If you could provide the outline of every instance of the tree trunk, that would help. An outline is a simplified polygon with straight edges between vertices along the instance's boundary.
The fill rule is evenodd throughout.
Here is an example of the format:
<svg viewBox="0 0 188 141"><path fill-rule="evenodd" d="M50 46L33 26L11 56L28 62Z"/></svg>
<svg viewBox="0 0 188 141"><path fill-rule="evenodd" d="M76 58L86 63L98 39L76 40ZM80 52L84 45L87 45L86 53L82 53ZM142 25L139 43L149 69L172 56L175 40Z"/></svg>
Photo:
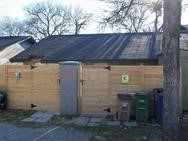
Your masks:
<svg viewBox="0 0 188 141"><path fill-rule="evenodd" d="M163 27L163 61L164 83L164 104L163 131L163 141L179 141L179 96L180 78L179 57L179 43L180 31L181 9L181 0L164 0L164 17L163 22L164 20Z"/></svg>
<svg viewBox="0 0 188 141"><path fill-rule="evenodd" d="M78 23L76 21L75 26L75 35L78 35Z"/></svg>
<svg viewBox="0 0 188 141"><path fill-rule="evenodd" d="M156 11L155 15L156 13L155 17L154 26L155 30L154 28L155 33L158 32L158 17L159 17Z"/></svg>

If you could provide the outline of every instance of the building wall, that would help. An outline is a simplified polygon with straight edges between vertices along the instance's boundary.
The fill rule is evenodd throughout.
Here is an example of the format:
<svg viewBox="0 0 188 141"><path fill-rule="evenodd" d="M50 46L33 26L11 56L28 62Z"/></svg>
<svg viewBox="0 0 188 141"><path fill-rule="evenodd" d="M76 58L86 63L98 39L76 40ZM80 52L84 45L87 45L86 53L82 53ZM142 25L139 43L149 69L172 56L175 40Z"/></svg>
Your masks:
<svg viewBox="0 0 188 141"><path fill-rule="evenodd" d="M0 51L0 65L5 64L10 64L9 60L15 56L31 46L31 45L35 43L31 38L29 39L27 39L23 41L18 42L9 46L4 49L5 50ZM20 63L22 63L21 61Z"/></svg>
<svg viewBox="0 0 188 141"><path fill-rule="evenodd" d="M10 59L26 49L27 48L29 47L27 46L21 46L21 44L20 43L16 43L7 47L3 50L0 52L0 65L9 63L9 59Z"/></svg>

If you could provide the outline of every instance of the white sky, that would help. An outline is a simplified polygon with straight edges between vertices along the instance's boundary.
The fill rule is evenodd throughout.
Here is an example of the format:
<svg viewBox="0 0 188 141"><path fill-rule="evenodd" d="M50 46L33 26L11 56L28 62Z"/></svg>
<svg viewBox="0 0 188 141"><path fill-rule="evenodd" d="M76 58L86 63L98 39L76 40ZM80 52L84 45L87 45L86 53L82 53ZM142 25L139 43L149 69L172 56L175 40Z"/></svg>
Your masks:
<svg viewBox="0 0 188 141"><path fill-rule="evenodd" d="M0 0L0 19L5 16L9 16L13 18L24 19L25 17L25 15L23 9L24 7L30 5L28 4L35 3L44 1L46 0ZM91 13L95 14L95 18L99 17L102 13L101 13L104 8L106 5L102 2L98 0L51 0L54 2L60 3L67 6L73 5L71 6L77 6L81 7L87 11ZM84 31L84 33L94 33L99 32L97 28L96 23L92 23L92 25L90 25L87 27L87 31ZM188 26L188 9L186 10L184 10L182 14L182 24L187 24ZM110 32L110 30L105 31L108 32ZM183 0L187 2L188 0Z"/></svg>
<svg viewBox="0 0 188 141"><path fill-rule="evenodd" d="M24 17L24 13L23 9L26 5L27 6L32 3L36 3L45 1L47 0L0 0L0 13L1 13L0 17L5 16L9 16L17 18L22 18ZM91 12L100 11L98 10L104 6L100 4L102 3L101 2L97 0L50 0L57 3L60 3L64 5L68 5L79 6Z"/></svg>
<svg viewBox="0 0 188 141"><path fill-rule="evenodd" d="M8 16L19 19L23 19L26 18L25 15L23 8L26 6L27 6L32 3L36 3L45 1L47 0L0 0L0 19L5 16ZM96 20L99 15L100 15L103 8L105 6L104 3L98 0L50 0L57 3L60 3L66 6L78 6L89 12L94 14L94 20ZM99 32L97 26L98 25L94 22L92 22L91 25L88 25L87 30L83 32L86 33L95 33ZM107 30L107 32L111 32L109 31Z"/></svg>

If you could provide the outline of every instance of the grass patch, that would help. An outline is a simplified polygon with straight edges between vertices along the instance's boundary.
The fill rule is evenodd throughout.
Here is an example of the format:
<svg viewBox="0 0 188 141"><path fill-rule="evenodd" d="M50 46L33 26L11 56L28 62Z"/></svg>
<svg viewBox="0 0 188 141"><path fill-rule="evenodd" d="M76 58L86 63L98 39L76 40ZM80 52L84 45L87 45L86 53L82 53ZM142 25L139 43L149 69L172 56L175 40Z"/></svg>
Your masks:
<svg viewBox="0 0 188 141"><path fill-rule="evenodd" d="M31 116L35 111L29 110L13 110L7 109L9 110L0 110L0 122L6 122L14 125L18 127L31 127L29 128L37 127L41 127L36 123L30 123L22 122L22 120Z"/></svg>
<svg viewBox="0 0 188 141"><path fill-rule="evenodd" d="M37 111L29 110L13 110L7 109L9 110L0 110L0 122L5 122L13 124L18 127L35 128L47 127L52 126L62 125L66 123L68 123L68 121L70 121L73 117L77 117L73 115L62 115L54 116L49 122L45 123L26 122L23 122L22 120L29 117Z"/></svg>
<svg viewBox="0 0 188 141"><path fill-rule="evenodd" d="M30 116L34 113L34 111L28 110L0 110L0 122L16 122L21 120Z"/></svg>
<svg viewBox="0 0 188 141"><path fill-rule="evenodd" d="M161 129L160 127L142 126L132 128L128 128L120 126L119 127L107 126L89 127L84 127L72 125L70 125L66 127L69 128L75 129L81 131L87 132L91 132L93 135L94 136L100 136L107 137L105 138L109 141L157 141L161 141ZM92 139L90 140L92 141Z"/></svg>
<svg viewBox="0 0 188 141"><path fill-rule="evenodd" d="M50 119L51 120L45 123L28 122L25 122L21 121L21 120L31 116L34 112L34 111L31 113L25 114L20 117L19 114L17 115L18 117L17 119L19 120L14 120L13 124L18 127L33 128L43 128L48 127L59 126L63 126L61 127L65 126L66 127L72 119L76 117L77 116L71 116L63 115L59 114L61 115L56 115ZM26 113L28 112L26 111L25 111Z"/></svg>
<svg viewBox="0 0 188 141"><path fill-rule="evenodd" d="M16 122L15 126L16 125L18 127L34 128L42 128L56 126L62 125L62 126L66 123L72 119L70 115L69 117L62 115L55 115L55 116L51 118L53 119L49 119L51 120L45 123L28 122L24 122L20 121Z"/></svg>
<svg viewBox="0 0 188 141"><path fill-rule="evenodd" d="M181 141L187 141L188 137L188 123L185 123L181 125L180 132L180 137Z"/></svg>
<svg viewBox="0 0 188 141"><path fill-rule="evenodd" d="M47 123L51 125L57 125L55 126L59 125L63 125L66 124L71 120L72 120L73 117L71 116L61 115L57 115L53 117L53 118Z"/></svg>

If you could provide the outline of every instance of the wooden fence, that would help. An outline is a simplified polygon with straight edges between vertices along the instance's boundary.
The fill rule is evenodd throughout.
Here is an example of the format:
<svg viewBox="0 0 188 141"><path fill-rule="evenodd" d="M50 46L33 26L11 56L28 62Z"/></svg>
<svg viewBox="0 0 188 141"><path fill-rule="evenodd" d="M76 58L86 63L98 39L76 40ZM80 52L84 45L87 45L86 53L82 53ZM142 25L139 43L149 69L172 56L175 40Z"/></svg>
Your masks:
<svg viewBox="0 0 188 141"><path fill-rule="evenodd" d="M82 114L87 115L103 116L108 113L104 111L104 109L111 108L113 113L117 111L118 103L117 94L120 93L133 93L141 91L151 92L154 88L161 88L163 85L163 75L162 66L128 66L112 65L110 70L106 69L106 66L100 65L84 65L83 67L82 74L83 78L82 78L84 81L82 89L81 108ZM128 75L129 77L129 83L127 84L122 83L121 80L122 75Z"/></svg>
<svg viewBox="0 0 188 141"><path fill-rule="evenodd" d="M109 69L106 65L85 65L83 63L80 71L80 77L77 82L80 83L79 94L78 96L79 100L79 110L81 114L86 115L103 116L107 114L103 109L111 108L114 114L117 110L118 104L117 93L130 93L134 92L143 91L151 92L154 88L158 88L163 86L163 75L162 66L133 66L111 65ZM8 104L9 108L20 109L30 109L32 104L38 105L33 109L39 110L60 111L60 72L60 68L58 64L54 65L37 65L37 67L33 69L28 65L20 66L0 66L0 89L6 91L8 95ZM121 82L122 75L129 75L129 83L125 84ZM16 72L21 74L21 79L16 79Z"/></svg>
<svg viewBox="0 0 188 141"><path fill-rule="evenodd" d="M0 69L0 89L6 91L8 95L8 106L9 108L18 109L31 109L31 104L37 105L38 106L33 109L40 110L59 111L59 107L60 103L59 98L59 65L40 65L33 69L28 65L24 65L24 66L19 65L17 66L14 65L10 66L1 66ZM20 73L20 79L16 77L16 73Z"/></svg>

